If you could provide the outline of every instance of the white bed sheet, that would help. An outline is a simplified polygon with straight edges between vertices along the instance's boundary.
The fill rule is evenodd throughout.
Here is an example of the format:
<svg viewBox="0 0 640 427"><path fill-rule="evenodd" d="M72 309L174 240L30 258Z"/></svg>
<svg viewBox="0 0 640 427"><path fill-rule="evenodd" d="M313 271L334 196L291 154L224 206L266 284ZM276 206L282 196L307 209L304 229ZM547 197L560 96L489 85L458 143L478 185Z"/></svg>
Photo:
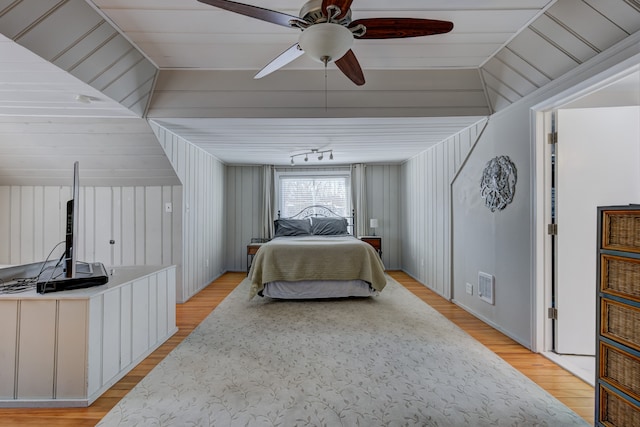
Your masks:
<svg viewBox="0 0 640 427"><path fill-rule="evenodd" d="M351 297L362 297L377 296L378 292L370 286L367 282L360 280L341 280L337 281L319 280L308 280L304 281L293 282L285 281L277 281L266 283L262 295L272 298L285 299L313 299L328 298Z"/></svg>

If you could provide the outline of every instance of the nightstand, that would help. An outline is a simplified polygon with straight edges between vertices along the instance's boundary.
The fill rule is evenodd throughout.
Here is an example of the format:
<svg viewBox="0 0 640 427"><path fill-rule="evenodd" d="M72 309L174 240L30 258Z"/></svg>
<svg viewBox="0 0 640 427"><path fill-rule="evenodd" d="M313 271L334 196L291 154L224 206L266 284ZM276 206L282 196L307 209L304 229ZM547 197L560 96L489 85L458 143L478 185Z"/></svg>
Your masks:
<svg viewBox="0 0 640 427"><path fill-rule="evenodd" d="M360 239L374 247L378 253L381 258L382 255L382 246L381 237L379 236L361 236Z"/></svg>
<svg viewBox="0 0 640 427"><path fill-rule="evenodd" d="M253 259L255 255L262 245L270 239L256 238L252 238L250 243L247 246L247 273L249 272Z"/></svg>

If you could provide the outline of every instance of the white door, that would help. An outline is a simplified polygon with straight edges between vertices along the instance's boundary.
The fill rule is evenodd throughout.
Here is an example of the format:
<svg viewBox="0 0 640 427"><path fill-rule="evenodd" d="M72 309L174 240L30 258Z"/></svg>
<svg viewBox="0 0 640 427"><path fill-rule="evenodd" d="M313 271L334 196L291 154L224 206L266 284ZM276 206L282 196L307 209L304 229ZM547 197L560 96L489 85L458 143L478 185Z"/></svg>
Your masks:
<svg viewBox="0 0 640 427"><path fill-rule="evenodd" d="M621 205L640 202L640 109L636 107L611 108L571 109L558 111L557 129L558 133L557 156L557 197L556 201L558 230L557 239L556 301L557 315L554 348L559 354L595 355L596 297L596 244L597 222L596 207L603 205Z"/></svg>

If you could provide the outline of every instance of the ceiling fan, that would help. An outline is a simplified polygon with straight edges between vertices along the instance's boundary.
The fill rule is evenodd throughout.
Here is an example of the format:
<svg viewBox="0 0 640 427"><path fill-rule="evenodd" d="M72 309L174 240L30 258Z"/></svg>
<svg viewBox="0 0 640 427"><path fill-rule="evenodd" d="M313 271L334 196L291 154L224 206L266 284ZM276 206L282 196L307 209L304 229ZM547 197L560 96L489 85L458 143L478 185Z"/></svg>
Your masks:
<svg viewBox="0 0 640 427"><path fill-rule="evenodd" d="M351 8L352 0L308 0L300 10L299 17L255 6L227 0L197 0L209 5L278 25L302 30L298 42L282 53L263 68L254 78L261 78L279 69L305 53L317 61L326 64L332 62L352 81L357 85L362 85L366 82L361 67L351 48L354 38L365 39L382 39L416 37L446 33L452 30L453 22L415 18L374 18L351 20Z"/></svg>

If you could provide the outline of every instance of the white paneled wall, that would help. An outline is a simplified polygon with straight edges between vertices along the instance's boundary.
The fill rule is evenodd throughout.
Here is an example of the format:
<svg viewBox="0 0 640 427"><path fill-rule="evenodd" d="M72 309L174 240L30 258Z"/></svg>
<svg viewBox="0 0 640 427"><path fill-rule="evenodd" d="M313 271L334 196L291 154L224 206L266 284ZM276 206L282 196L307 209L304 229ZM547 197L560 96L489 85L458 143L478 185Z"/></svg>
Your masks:
<svg viewBox="0 0 640 427"><path fill-rule="evenodd" d="M366 165L367 211L368 217L378 219L380 225L375 231L376 235L381 236L382 242L382 259L386 269L395 270L401 267L401 255L400 232L402 228L400 217L400 181L401 169L400 165Z"/></svg>
<svg viewBox="0 0 640 427"><path fill-rule="evenodd" d="M399 204L402 208L399 220L402 228L400 234L402 261L402 269L419 281L446 298L451 298L451 183L486 124L484 120L403 163L401 172Z"/></svg>
<svg viewBox="0 0 640 427"><path fill-rule="evenodd" d="M228 271L245 271L247 266L246 248L252 237L261 237L261 224L263 180L263 166L227 166L227 175L226 198L225 202L227 215L227 227L228 231L226 245L226 266Z"/></svg>
<svg viewBox="0 0 640 427"><path fill-rule="evenodd" d="M133 265L172 265L180 262L175 239L176 231L180 237L181 223L170 213L165 212L164 205L169 202L179 210L182 201L181 186L151 186L147 187L81 187L78 250L78 260L90 262L98 261L108 266ZM55 246L64 240L65 228L66 203L71 194L71 188L63 186L1 186L0 191L0 263L17 265L45 260L53 249L52 257L57 258L62 254L65 245Z"/></svg>
<svg viewBox="0 0 640 427"><path fill-rule="evenodd" d="M150 124L182 184L182 202L179 209L174 209L174 215L180 216L182 228L173 236L177 248L182 248L180 262L175 263L183 267L176 272L181 280L177 290L177 302L184 302L197 293L225 271L225 209L224 205L225 177L225 165L213 156L182 138L166 130L152 121Z"/></svg>
<svg viewBox="0 0 640 427"><path fill-rule="evenodd" d="M230 271L245 271L247 267L246 247L252 237L262 237L261 232L262 174L262 166L227 166L226 202L228 232L226 246L227 254L226 269ZM367 207L370 218L379 218L380 228L376 229L376 234L381 235L383 239L383 261L387 269L400 269L400 233L401 225L399 220L400 204L399 188L400 182L400 165L367 165ZM278 170L299 171L304 168L278 168ZM335 168L314 168L314 170L335 170Z"/></svg>

